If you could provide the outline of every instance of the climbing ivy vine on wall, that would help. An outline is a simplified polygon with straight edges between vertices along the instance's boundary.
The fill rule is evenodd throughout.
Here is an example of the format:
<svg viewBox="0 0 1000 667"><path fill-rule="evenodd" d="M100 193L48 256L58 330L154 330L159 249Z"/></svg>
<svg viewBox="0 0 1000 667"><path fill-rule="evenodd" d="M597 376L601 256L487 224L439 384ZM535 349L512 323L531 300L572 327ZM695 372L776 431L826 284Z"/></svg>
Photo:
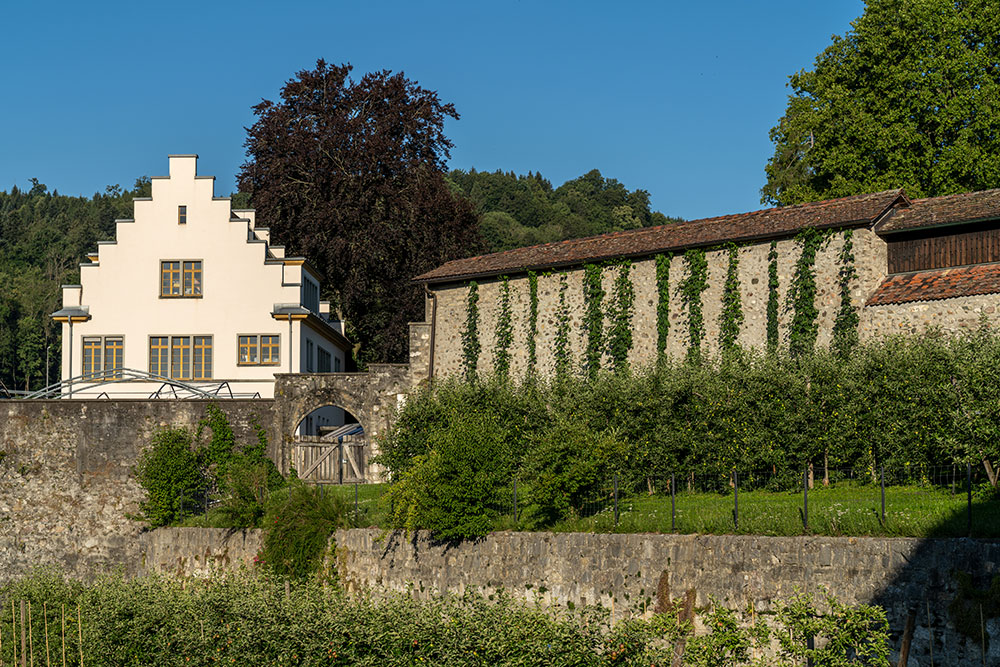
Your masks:
<svg viewBox="0 0 1000 667"><path fill-rule="evenodd" d="M570 318L567 300L568 281L566 273L561 273L559 279L560 283L558 297L558 306L556 316L556 327L553 351L555 363L555 375L557 379L566 379L569 375L571 362L569 340Z"/></svg>
<svg viewBox="0 0 1000 667"><path fill-rule="evenodd" d="M777 258L778 260L777 241L771 241L768 257L768 296L766 314L766 344L769 351L776 351L778 344L778 324L779 302L778 291L779 283Z"/></svg>
<svg viewBox="0 0 1000 667"><path fill-rule="evenodd" d="M527 349L528 353L527 368L527 374L529 377L534 375L537 363L537 354L536 341L538 314L538 275L534 272L528 271L529 299L527 325Z"/></svg>
<svg viewBox="0 0 1000 667"><path fill-rule="evenodd" d="M470 382L476 379L479 355L481 348L478 333L478 320L479 314L478 303L479 297L478 284L472 280L469 284L466 305L466 319L465 326L461 334L463 355L463 369L466 380Z"/></svg>
<svg viewBox="0 0 1000 667"><path fill-rule="evenodd" d="M727 244L728 252L728 268L722 296L722 308L719 318L719 338L720 348L723 353L729 352L736 348L739 334L744 318L742 307L738 270L739 262L739 248L733 243Z"/></svg>
<svg viewBox="0 0 1000 667"><path fill-rule="evenodd" d="M628 370L628 355L633 346L632 319L634 311L635 292L631 277L632 261L624 260L619 266L614 285L613 298L610 311L609 336L608 350L611 358L614 371L620 373Z"/></svg>
<svg viewBox="0 0 1000 667"><path fill-rule="evenodd" d="M818 333L818 310L815 303L816 290L815 273L815 263L817 254L828 238L827 234L813 228L804 228L795 238L801 249L800 255L796 263L791 282L787 299L787 306L792 309L793 315L789 331L789 351L792 356L796 357L811 353L814 349Z"/></svg>
<svg viewBox="0 0 1000 667"><path fill-rule="evenodd" d="M585 374L592 379L596 377L600 368L603 351L603 330L604 316L602 308L602 304L605 293L602 283L602 269L599 265L591 264L585 264L583 275L583 289L585 308L583 326L586 342L584 365Z"/></svg>
<svg viewBox="0 0 1000 667"><path fill-rule="evenodd" d="M657 332L657 360L665 358L670 326L669 317L669 276L672 254L660 254L655 257L657 300L656 320Z"/></svg>
<svg viewBox="0 0 1000 667"><path fill-rule="evenodd" d="M499 310L495 327L495 352L494 371L500 377L506 379L509 375L511 356L510 350L513 340L512 312L510 294L510 284L508 276L501 276L500 281L500 297Z"/></svg>
<svg viewBox="0 0 1000 667"><path fill-rule="evenodd" d="M687 267L687 275L681 282L679 286L680 296L688 315L688 357L699 357L701 350L701 344L705 334L702 301L702 294L708 285L707 277L708 273L708 268L705 249L700 248L686 250L684 257Z"/></svg>
<svg viewBox="0 0 1000 667"><path fill-rule="evenodd" d="M838 279L840 298L840 305L833 326L833 347L836 353L843 356L849 353L858 343L858 332L859 316L851 300L851 284L857 277L857 272L853 250L853 230L848 229L843 232L843 244L838 259L839 268Z"/></svg>

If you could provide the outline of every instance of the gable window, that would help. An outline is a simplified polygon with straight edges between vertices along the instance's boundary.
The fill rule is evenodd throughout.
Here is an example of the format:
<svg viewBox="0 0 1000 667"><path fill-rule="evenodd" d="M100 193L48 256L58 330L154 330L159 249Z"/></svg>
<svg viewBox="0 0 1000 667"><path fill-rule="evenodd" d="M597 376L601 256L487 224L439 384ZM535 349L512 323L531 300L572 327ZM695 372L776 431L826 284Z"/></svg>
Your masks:
<svg viewBox="0 0 1000 667"><path fill-rule="evenodd" d="M197 297L202 295L202 262L198 260L163 260L161 264L161 297Z"/></svg>
<svg viewBox="0 0 1000 667"><path fill-rule="evenodd" d="M238 340L238 365L279 365L279 335L239 335Z"/></svg>
<svg viewBox="0 0 1000 667"><path fill-rule="evenodd" d="M195 335L167 336L155 335L150 337L149 362L149 370L151 374L178 380L211 380L213 375L213 337L206 335Z"/></svg>
<svg viewBox="0 0 1000 667"><path fill-rule="evenodd" d="M318 348L318 372L323 373L329 373L331 370L331 356L330 352L322 348Z"/></svg>
<svg viewBox="0 0 1000 667"><path fill-rule="evenodd" d="M306 372L313 372L314 368L313 362L314 356L314 343L310 340L306 340L306 351L305 368Z"/></svg>
<svg viewBox="0 0 1000 667"><path fill-rule="evenodd" d="M178 224L186 224L187 220L187 207L184 205L178 205Z"/></svg>
<svg viewBox="0 0 1000 667"><path fill-rule="evenodd" d="M122 377L121 370L123 366L123 337L119 336L95 337L83 337L83 365L82 372L86 375L96 375L95 379L109 379Z"/></svg>
<svg viewBox="0 0 1000 667"><path fill-rule="evenodd" d="M149 370L150 374L163 377L168 376L169 370L169 351L168 338L165 336L152 336L150 339Z"/></svg>
<svg viewBox="0 0 1000 667"><path fill-rule="evenodd" d="M303 275L302 287L303 301L303 305L314 313L319 313L319 288L317 284Z"/></svg>

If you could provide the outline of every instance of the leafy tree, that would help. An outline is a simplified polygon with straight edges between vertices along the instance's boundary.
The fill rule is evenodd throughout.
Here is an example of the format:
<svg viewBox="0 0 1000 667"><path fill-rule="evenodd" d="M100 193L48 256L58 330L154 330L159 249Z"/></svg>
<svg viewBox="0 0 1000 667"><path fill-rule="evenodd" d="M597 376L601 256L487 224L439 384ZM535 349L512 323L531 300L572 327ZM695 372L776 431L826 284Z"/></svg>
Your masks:
<svg viewBox="0 0 1000 667"><path fill-rule="evenodd" d="M679 220L650 210L649 193L643 190L630 191L615 179L606 178L596 169L555 189L541 174L530 172L526 175L518 175L512 172L480 172L472 170L452 170L447 177L454 190L474 202L480 215L480 229L489 250L495 252L526 246L668 223Z"/></svg>
<svg viewBox="0 0 1000 667"><path fill-rule="evenodd" d="M146 491L148 497L139 504L142 518L154 528L170 524L199 511L203 504L207 483L196 454L191 448L191 435L187 430L166 428L157 431L153 437L152 446L141 455L135 470L136 479Z"/></svg>
<svg viewBox="0 0 1000 667"><path fill-rule="evenodd" d="M911 198L993 188L1000 184L1000 135L995 131L1000 119L1000 5L990 0L869 0L864 14L817 57L814 68L790 76L791 95L784 115L769 134L776 148L766 167L767 183L762 189L762 202L783 205L903 187Z"/></svg>
<svg viewBox="0 0 1000 667"><path fill-rule="evenodd" d="M307 255L324 274L332 305L345 317L351 335L360 345L357 354L360 361L406 361L407 322L422 319L423 299L420 289L410 284L411 278L448 260L464 256L480 247L477 220L471 204L454 194L444 179L443 169L452 144L443 133L444 119L460 117L452 104L442 103L435 92L420 87L401 73L373 72L353 81L349 64L336 66L319 59L314 70L303 70L283 86L280 102L264 101L253 108L258 120L248 129L247 158L238 177L240 191L248 194L275 240L284 242L291 252Z"/></svg>

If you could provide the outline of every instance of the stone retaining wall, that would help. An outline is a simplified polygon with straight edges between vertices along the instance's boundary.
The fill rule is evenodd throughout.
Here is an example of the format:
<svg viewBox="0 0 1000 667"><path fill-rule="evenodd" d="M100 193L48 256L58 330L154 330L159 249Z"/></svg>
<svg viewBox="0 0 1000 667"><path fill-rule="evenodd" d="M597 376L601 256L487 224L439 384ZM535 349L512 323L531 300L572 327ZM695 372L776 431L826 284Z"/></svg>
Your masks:
<svg viewBox="0 0 1000 667"><path fill-rule="evenodd" d="M138 570L137 541L142 524L127 517L137 512L142 491L131 475L141 449L149 444L154 429L164 426L194 428L205 415L206 401L166 401L56 400L48 401L0 401L0 580L12 578L40 565L57 565L72 575L86 577L107 568L123 566L130 572ZM253 419L265 425L271 423L272 400L226 400L217 403L226 412L239 442L254 441Z"/></svg>

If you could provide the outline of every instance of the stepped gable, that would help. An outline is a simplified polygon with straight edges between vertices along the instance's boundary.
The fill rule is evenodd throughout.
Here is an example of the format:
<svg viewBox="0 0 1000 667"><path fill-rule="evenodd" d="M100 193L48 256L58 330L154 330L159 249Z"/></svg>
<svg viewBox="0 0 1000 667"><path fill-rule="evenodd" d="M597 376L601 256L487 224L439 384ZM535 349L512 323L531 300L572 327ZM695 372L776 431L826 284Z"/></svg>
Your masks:
<svg viewBox="0 0 1000 667"><path fill-rule="evenodd" d="M954 224L960 224L1000 218L1000 188L982 191L913 200L909 206L895 209L875 228L878 233L883 234Z"/></svg>
<svg viewBox="0 0 1000 667"><path fill-rule="evenodd" d="M889 305L921 301L939 300L960 297L1000 293L1000 263L921 271L907 274L892 275L885 280L868 300L867 306Z"/></svg>
<svg viewBox="0 0 1000 667"><path fill-rule="evenodd" d="M477 278L533 269L545 269L576 265L586 262L646 256L661 252L714 245L725 242L742 242L787 237L808 226L820 229L872 225L896 204L909 205L904 191L897 189L887 191L764 210L610 233L602 235L528 247L452 261L414 278L414 282L431 283Z"/></svg>

